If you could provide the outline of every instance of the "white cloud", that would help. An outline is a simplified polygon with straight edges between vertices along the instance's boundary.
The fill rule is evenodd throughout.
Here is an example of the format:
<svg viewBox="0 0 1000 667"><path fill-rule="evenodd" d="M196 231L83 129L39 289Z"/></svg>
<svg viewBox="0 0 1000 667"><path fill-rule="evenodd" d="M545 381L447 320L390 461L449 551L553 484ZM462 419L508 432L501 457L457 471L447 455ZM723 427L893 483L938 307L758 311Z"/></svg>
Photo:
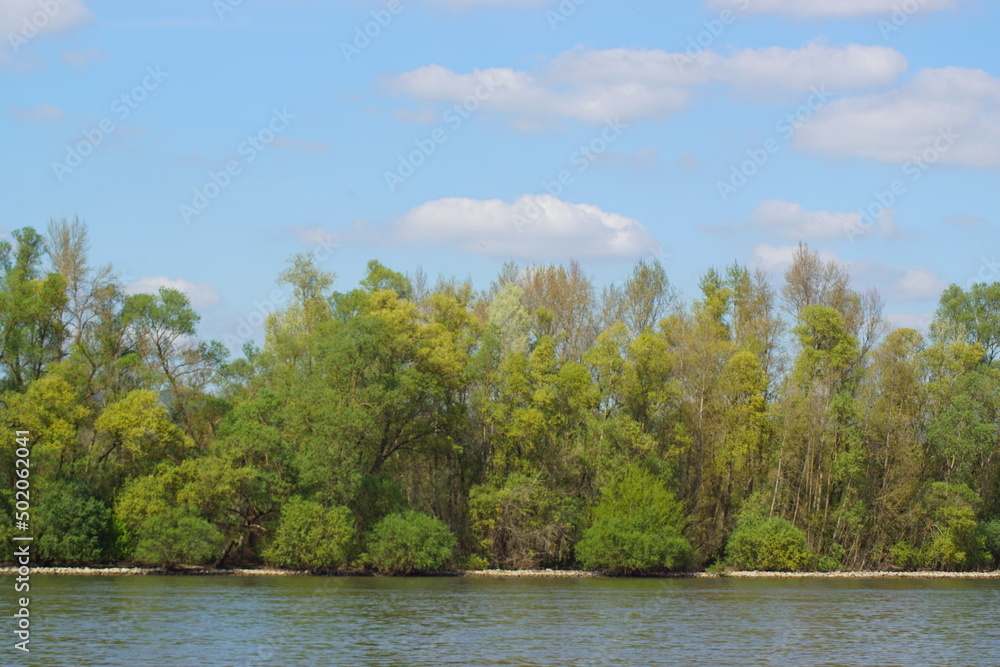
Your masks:
<svg viewBox="0 0 1000 667"><path fill-rule="evenodd" d="M886 93L837 100L818 110L814 117L797 131L794 146L801 150L830 157L858 157L886 163L904 164L918 159L928 164L937 163L976 167L1000 167L1000 80L981 70L947 67L922 70L904 86Z"/></svg>
<svg viewBox="0 0 1000 667"><path fill-rule="evenodd" d="M61 54L61 58L63 62L73 67L81 68L107 57L107 53L99 47L95 46L87 49L66 51Z"/></svg>
<svg viewBox="0 0 1000 667"><path fill-rule="evenodd" d="M713 9L730 9L737 12L745 12L759 14L780 14L803 18L845 18L879 16L889 16L900 10L902 6L913 7L909 14L952 9L957 6L957 0L915 0L905 3L900 0L709 0L709 7Z"/></svg>
<svg viewBox="0 0 1000 667"><path fill-rule="evenodd" d="M814 87L836 91L855 90L890 85L908 69L908 61L901 53L889 47L854 44L838 47L820 42L810 42L797 49L778 47L738 50L719 66L725 72L719 77L735 87L759 97L764 93L809 91Z"/></svg>
<svg viewBox="0 0 1000 667"><path fill-rule="evenodd" d="M985 225L988 222L986 218L967 214L948 215L943 219L947 224L951 225L967 227L977 227Z"/></svg>
<svg viewBox="0 0 1000 667"><path fill-rule="evenodd" d="M895 211L891 209L882 210L876 225L869 231L864 223L860 212L833 212L824 210L814 211L804 209L800 204L778 200L769 200L762 203L748 215L749 225L759 232L772 233L788 239L805 241L850 238L857 235L854 230L864 229L868 232L874 231L884 236L895 237L898 233L894 217Z"/></svg>
<svg viewBox="0 0 1000 667"><path fill-rule="evenodd" d="M927 313L914 314L902 313L887 313L886 317L894 328L899 329L905 328L914 329L920 331L928 331L934 317L934 313L929 312Z"/></svg>
<svg viewBox="0 0 1000 667"><path fill-rule="evenodd" d="M162 276L150 276L141 278L125 285L126 292L130 294L137 294L141 293L156 294L161 287L176 289L188 296L193 307L197 309L207 309L220 303L222 299L218 291L211 285L203 281L196 284L183 279L172 279Z"/></svg>
<svg viewBox="0 0 1000 667"><path fill-rule="evenodd" d="M895 271L895 279L887 285L884 293L887 298L903 301L916 301L928 299L938 299L943 291L948 287L947 283L932 271L923 267L916 266L903 268Z"/></svg>
<svg viewBox="0 0 1000 667"><path fill-rule="evenodd" d="M308 247L318 247L331 248L335 249L341 245L342 235L318 226L294 226L291 230L292 235L301 243Z"/></svg>
<svg viewBox="0 0 1000 667"><path fill-rule="evenodd" d="M32 108L11 107L9 110L10 115L14 120L22 122L43 122L60 120L66 117L66 113L64 110L47 103L41 103Z"/></svg>
<svg viewBox="0 0 1000 667"><path fill-rule="evenodd" d="M463 198L444 199L428 202L411 210L391 225L392 237L399 243L438 243L464 251L498 257L513 257L536 260L574 258L634 258L658 249L659 245L644 226L634 219L604 211L593 205L567 203L548 195L525 195L512 203L496 200L479 200Z"/></svg>
<svg viewBox="0 0 1000 667"><path fill-rule="evenodd" d="M515 126L531 127L541 125L547 120L571 118L585 123L601 124L617 118L626 121L642 119L663 120L688 107L695 88L722 83L741 93L762 96L805 94L821 88L834 92L891 85L909 66L904 55L888 47L851 44L840 48L814 41L796 49L779 47L738 50L726 56L707 50L692 58L685 54L654 50L615 49L605 50L570 49L531 72L504 68L490 68L463 74L433 63L386 79L386 88L423 102L462 103L511 116Z"/></svg>
<svg viewBox="0 0 1000 667"><path fill-rule="evenodd" d="M857 225L860 220L860 214L823 211L807 211L799 204L771 199L762 203L748 215L751 225L763 231L771 231L788 239L814 240L835 238L845 236L847 230Z"/></svg>
<svg viewBox="0 0 1000 667"><path fill-rule="evenodd" d="M57 9L49 13L44 11L38 0L4 0L0 5L0 32L6 40L8 33L30 38L32 31L37 31L38 35L74 29L92 20L93 16L91 12L82 0L52 0L51 5Z"/></svg>

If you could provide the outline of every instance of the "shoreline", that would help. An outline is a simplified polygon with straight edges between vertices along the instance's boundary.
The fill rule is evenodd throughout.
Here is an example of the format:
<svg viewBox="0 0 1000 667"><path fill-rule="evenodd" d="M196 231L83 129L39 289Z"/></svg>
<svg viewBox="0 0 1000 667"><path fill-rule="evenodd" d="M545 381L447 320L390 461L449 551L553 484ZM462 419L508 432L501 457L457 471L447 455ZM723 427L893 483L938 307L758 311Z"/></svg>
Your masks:
<svg viewBox="0 0 1000 667"><path fill-rule="evenodd" d="M413 576L467 578L573 578L642 579L654 578L765 579L808 579L813 578L848 579L1000 579L1000 570L991 572L891 571L798 572L737 571L721 573L695 572L673 572L631 576L622 576L594 571L572 570L453 570L436 572ZM174 569L143 567L32 567L30 571L32 575L83 576L219 576L274 577L305 576L355 577L389 577L365 571L342 571L326 573L268 568L252 568L220 569L203 567L181 566ZM18 574L18 568L11 566L0 567L0 576L11 576Z"/></svg>

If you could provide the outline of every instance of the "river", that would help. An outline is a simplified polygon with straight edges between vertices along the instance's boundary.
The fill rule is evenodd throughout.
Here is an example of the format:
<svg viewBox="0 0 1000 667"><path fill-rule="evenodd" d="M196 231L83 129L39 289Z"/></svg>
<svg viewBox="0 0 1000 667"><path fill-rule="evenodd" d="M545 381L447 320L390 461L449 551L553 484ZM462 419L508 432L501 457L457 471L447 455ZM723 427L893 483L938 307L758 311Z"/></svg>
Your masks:
<svg viewBox="0 0 1000 667"><path fill-rule="evenodd" d="M230 667L508 665L540 666L685 665L894 665L1000 666L1000 580L795 579L529 579L301 577L33 576L31 582L31 653L14 651L13 620L8 615L3 664L76 667L109 666ZM4 610L14 610L13 580L6 575Z"/></svg>

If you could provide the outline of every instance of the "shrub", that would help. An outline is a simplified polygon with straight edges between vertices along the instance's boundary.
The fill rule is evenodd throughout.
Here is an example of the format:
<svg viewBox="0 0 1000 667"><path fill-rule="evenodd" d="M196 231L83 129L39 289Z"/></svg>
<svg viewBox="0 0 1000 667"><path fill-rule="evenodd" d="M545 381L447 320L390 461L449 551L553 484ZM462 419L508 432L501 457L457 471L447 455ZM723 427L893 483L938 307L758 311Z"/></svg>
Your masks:
<svg viewBox="0 0 1000 667"><path fill-rule="evenodd" d="M956 570L973 568L981 565L989 560L982 533L976 520L976 509L979 503L979 496L966 485L957 485L938 482L933 484L925 504L935 524L936 535L921 551L924 566L935 569Z"/></svg>
<svg viewBox="0 0 1000 667"><path fill-rule="evenodd" d="M151 515L142 524L138 532L138 541L134 553L136 560L142 563L172 567L180 563L195 564L202 564L211 560L218 552L224 540L222 533L210 523L179 508L174 508L170 512Z"/></svg>
<svg viewBox="0 0 1000 667"><path fill-rule="evenodd" d="M273 541L263 554L265 561L273 565L296 569L338 568L346 564L355 532L353 519L347 507L335 506L328 509L316 502L293 498L286 503L282 509L277 530Z"/></svg>
<svg viewBox="0 0 1000 667"><path fill-rule="evenodd" d="M980 524L980 532L982 536L984 546L992 557L995 564L1000 562L1000 519L994 519L994 520Z"/></svg>
<svg viewBox="0 0 1000 667"><path fill-rule="evenodd" d="M893 568L901 570L913 570L919 568L922 562L920 552L911 544L901 540L891 547L889 551L889 561Z"/></svg>
<svg viewBox="0 0 1000 667"><path fill-rule="evenodd" d="M511 569L532 569L541 566L552 566L569 562L580 513L577 501L551 489L544 477L513 474L504 480L502 486L488 485L473 487L470 494L470 519L477 550L486 555L493 566Z"/></svg>
<svg viewBox="0 0 1000 667"><path fill-rule="evenodd" d="M728 561L733 567L744 570L791 572L807 569L814 558L807 548L805 533L783 518L761 519L757 517L749 517L739 523L727 542L726 551Z"/></svg>
<svg viewBox="0 0 1000 667"><path fill-rule="evenodd" d="M678 568L690 563L693 553L691 545L682 535L683 513L681 505L659 480L649 473L633 466L616 482L602 489L601 499L594 510L592 524L584 533L576 548L577 557L584 567L590 569L603 569L627 573Z"/></svg>
<svg viewBox="0 0 1000 667"><path fill-rule="evenodd" d="M456 538L444 523L437 519L420 512L406 511L389 515L378 522L368 534L368 557L370 564L382 571L393 574L401 574L438 569L451 557L456 543Z"/></svg>
<svg viewBox="0 0 1000 667"><path fill-rule="evenodd" d="M480 571L489 569L489 562L485 557L475 554L470 555L460 564L459 569L471 571Z"/></svg>
<svg viewBox="0 0 1000 667"><path fill-rule="evenodd" d="M112 529L112 513L110 508L100 500L91 496L82 485L70 482L58 482L41 490L36 513L39 533L37 539L39 554L43 560L68 565L96 563L104 560L111 539Z"/></svg>

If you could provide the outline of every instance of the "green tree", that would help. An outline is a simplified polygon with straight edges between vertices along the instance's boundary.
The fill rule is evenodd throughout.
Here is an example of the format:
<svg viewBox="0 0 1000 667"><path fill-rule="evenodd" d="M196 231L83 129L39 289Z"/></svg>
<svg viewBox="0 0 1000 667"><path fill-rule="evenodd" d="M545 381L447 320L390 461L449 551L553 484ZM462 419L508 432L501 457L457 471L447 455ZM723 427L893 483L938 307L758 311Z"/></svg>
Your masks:
<svg viewBox="0 0 1000 667"><path fill-rule="evenodd" d="M972 284L966 291L956 285L951 285L941 296L937 313L937 317L958 325L964 338L968 342L980 345L984 351L984 363L993 364L1000 355L1000 281L991 284L981 283Z"/></svg>
<svg viewBox="0 0 1000 667"><path fill-rule="evenodd" d="M58 273L42 274L42 259L46 251L44 240L34 229L27 227L11 232L17 247L6 241L0 241L0 388L18 391L24 391L30 383L41 376L48 365L61 359L65 331L62 316L66 303L66 280Z"/></svg>
<svg viewBox="0 0 1000 667"><path fill-rule="evenodd" d="M90 466L102 470L101 480L106 484L117 487L122 481L122 475L135 476L150 472L159 462L168 461L178 463L193 450L193 443L186 433L169 419L168 411L154 391L139 390L131 392L118 401L108 406L95 421L94 427L97 436L90 454Z"/></svg>

